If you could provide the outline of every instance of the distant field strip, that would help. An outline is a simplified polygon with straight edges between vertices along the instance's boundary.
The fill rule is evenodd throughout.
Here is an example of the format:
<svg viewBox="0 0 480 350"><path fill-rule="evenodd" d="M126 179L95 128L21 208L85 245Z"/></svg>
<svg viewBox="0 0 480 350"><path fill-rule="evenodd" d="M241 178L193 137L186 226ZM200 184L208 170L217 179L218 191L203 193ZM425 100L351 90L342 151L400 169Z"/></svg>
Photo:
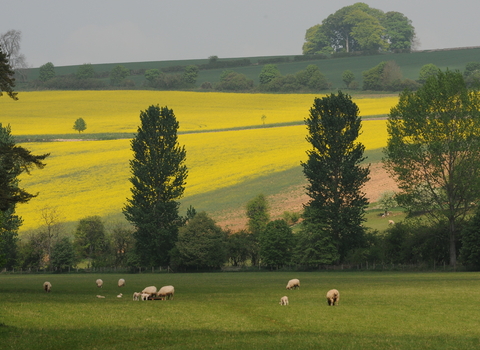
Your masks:
<svg viewBox="0 0 480 350"><path fill-rule="evenodd" d="M152 105L167 106L173 110L180 123L180 131L184 132L193 131L235 128L267 124L301 122L307 116L315 98L324 96L319 94L255 94L182 92L176 91L61 91L19 92L19 101L14 101L8 98L0 98L0 123L11 124L13 135L36 135L76 133L73 129L74 120L82 118L87 122L87 133L117 133L136 132L139 122L139 113ZM391 107L397 103L398 97L386 97L382 98L367 98L353 99L359 107L362 116L384 115L389 113Z"/></svg>
<svg viewBox="0 0 480 350"><path fill-rule="evenodd" d="M33 170L32 176L23 176L21 185L31 192L40 192L39 196L27 204L18 206L18 214L24 218L22 229L35 228L39 223L39 211L46 206L57 207L67 221L74 221L90 215L106 215L120 212L130 194L129 169L129 161L132 157L129 140L28 143L21 144L35 154L52 153L46 161L47 165L43 170ZM234 185L250 179L289 169L298 165L306 159L306 151L310 145L305 141L306 131L305 125L282 127L179 135L179 143L186 146L189 173L185 195L186 197ZM363 121L363 133L359 139L369 150L383 147L386 143L386 135L385 120Z"/></svg>

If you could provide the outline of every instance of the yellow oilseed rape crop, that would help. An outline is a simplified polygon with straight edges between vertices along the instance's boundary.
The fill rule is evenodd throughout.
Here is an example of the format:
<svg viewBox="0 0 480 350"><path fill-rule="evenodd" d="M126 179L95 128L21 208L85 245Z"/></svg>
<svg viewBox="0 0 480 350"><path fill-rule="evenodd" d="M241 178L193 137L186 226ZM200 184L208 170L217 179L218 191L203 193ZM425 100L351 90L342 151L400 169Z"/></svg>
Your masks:
<svg viewBox="0 0 480 350"><path fill-rule="evenodd" d="M106 215L120 212L130 194L131 185L128 179L130 175L129 162L133 155L130 149L130 140L106 141L54 142L21 144L35 154L52 153L46 160L47 166L41 170L34 170L31 176L23 176L21 186L33 193L40 192L39 196L33 199L27 204L19 205L17 213L24 218L23 230L39 226L40 212L43 207L57 207L60 213L69 221L74 221L90 215ZM186 197L234 185L250 179L299 166L300 162L306 160L306 151L310 146L305 139L306 126L289 126L287 127L267 128L179 135L179 143L186 146L187 154L187 166L189 170L185 194ZM359 139L369 150L386 146L386 120L371 120L363 122L362 133Z"/></svg>
<svg viewBox="0 0 480 350"><path fill-rule="evenodd" d="M62 134L75 133L73 126L76 119L83 118L87 124L86 133L101 133L136 132L139 122L139 113L152 105L167 106L173 110L180 124L180 131L191 131L225 129L268 124L299 122L303 121L307 115L315 97L322 97L321 95L305 94L242 94L210 92L208 93L172 91L61 91L19 92L19 101L14 101L7 98L0 99L0 121L5 125L10 124L14 135ZM387 97L383 98L367 98L353 99L359 107L361 116L381 115L389 113L390 108L397 103L399 97Z"/></svg>

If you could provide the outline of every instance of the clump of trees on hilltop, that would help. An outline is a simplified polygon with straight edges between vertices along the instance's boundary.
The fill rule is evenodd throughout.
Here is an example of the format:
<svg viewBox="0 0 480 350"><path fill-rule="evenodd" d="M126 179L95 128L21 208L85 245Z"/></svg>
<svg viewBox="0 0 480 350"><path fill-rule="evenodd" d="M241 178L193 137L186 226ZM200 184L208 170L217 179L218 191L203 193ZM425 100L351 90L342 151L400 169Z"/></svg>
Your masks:
<svg viewBox="0 0 480 350"><path fill-rule="evenodd" d="M385 13L380 10L369 7L367 4L359 2L342 8L330 15L320 23L307 30L303 47L303 53L307 55L330 54L342 52L346 53L390 51L399 52L409 52L412 48L415 37L415 30L409 19L401 13L392 11Z"/></svg>

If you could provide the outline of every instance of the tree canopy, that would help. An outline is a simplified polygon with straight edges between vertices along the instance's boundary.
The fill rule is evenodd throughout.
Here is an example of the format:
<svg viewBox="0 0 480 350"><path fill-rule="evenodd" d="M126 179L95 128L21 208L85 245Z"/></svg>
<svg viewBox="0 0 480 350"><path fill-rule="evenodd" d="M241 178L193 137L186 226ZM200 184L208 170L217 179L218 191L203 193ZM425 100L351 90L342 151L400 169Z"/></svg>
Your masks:
<svg viewBox="0 0 480 350"><path fill-rule="evenodd" d="M131 143L134 158L130 162L132 191L132 198L128 199L124 211L126 218L137 228L134 234L136 252L143 266L166 266L170 258L170 252L176 241L179 227L182 221L178 213L179 204L177 200L183 196L185 183L188 171L185 164L186 156L185 147L178 144L177 133L179 126L173 111L167 107L152 106L140 114L141 125Z"/></svg>
<svg viewBox="0 0 480 350"><path fill-rule="evenodd" d="M383 51L387 50L396 51L410 51L415 37L415 30L409 19L401 13L397 12L385 12L370 7L364 3L359 2L352 5L344 7L330 15L320 23L308 29L305 36L305 42L303 46L303 54L314 54L340 52L371 51Z"/></svg>
<svg viewBox="0 0 480 350"><path fill-rule="evenodd" d="M359 165L365 159L363 155L365 147L356 140L360 134L361 124L358 106L352 101L350 96L346 95L339 91L337 95L333 94L322 98L315 98L313 106L310 110L310 115L305 121L308 130L307 141L312 145L312 149L307 152L308 158L306 162L302 164L304 173L309 183L306 189L310 200L306 205L304 220L309 231L313 230L322 232L323 237L317 232L312 232L324 241L335 244L340 259L344 258L349 250L361 247L364 234L363 224L365 210L368 203L362 188L369 178L369 168ZM336 256L335 252L328 252L332 256Z"/></svg>
<svg viewBox="0 0 480 350"><path fill-rule="evenodd" d="M401 93L398 104L391 109L387 124L388 137L384 163L386 168L396 180L401 192L397 197L399 204L414 212L424 213L435 222L448 222L450 238L450 264L455 267L457 252L456 242L459 226L471 208L473 203L480 199L480 91L468 88L462 73L447 70L428 77L424 85L416 93L408 90Z"/></svg>

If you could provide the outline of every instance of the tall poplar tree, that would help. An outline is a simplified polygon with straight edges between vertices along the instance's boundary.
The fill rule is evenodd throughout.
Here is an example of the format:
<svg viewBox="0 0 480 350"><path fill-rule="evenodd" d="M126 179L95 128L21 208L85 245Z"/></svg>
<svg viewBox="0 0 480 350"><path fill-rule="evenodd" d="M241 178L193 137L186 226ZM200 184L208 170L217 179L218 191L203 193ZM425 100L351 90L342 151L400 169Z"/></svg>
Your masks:
<svg viewBox="0 0 480 350"><path fill-rule="evenodd" d="M370 169L359 164L365 159L364 154L365 147L356 140L360 134L361 122L358 106L352 101L350 96L339 91L337 95L333 94L322 98L315 98L313 106L310 110L310 115L305 121L309 133L306 138L313 148L307 152L308 160L302 164L304 173L309 183L306 189L310 200L305 207L304 226L309 232L313 230L318 239L329 242L336 247L336 252L331 250L328 253L329 257L344 259L349 250L359 247L363 244L364 232L362 224L368 201L361 189L369 178ZM312 257L308 260L321 261L321 257ZM296 258L302 260L301 256Z"/></svg>
<svg viewBox="0 0 480 350"><path fill-rule="evenodd" d="M135 226L135 247L140 263L144 266L166 266L169 262L169 254L177 239L178 229L182 221L178 213L179 205L177 201L183 194L187 176L186 153L184 146L180 146L177 140L177 132L179 125L172 109L152 105L140 114L141 125L138 129L136 137L130 142L135 157L130 161L132 189L132 198L128 200L123 212L127 220Z"/></svg>

